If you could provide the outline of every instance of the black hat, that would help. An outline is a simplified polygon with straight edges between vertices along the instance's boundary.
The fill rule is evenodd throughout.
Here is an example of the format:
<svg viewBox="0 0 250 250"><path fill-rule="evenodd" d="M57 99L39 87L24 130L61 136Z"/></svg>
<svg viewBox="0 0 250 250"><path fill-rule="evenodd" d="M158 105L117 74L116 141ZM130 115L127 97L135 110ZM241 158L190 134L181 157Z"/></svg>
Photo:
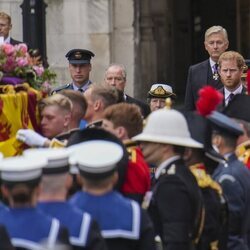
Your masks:
<svg viewBox="0 0 250 250"><path fill-rule="evenodd" d="M224 114L232 118L239 119L248 122L250 122L250 96L242 94L238 94L234 96L234 97L225 108L223 111Z"/></svg>
<svg viewBox="0 0 250 250"><path fill-rule="evenodd" d="M68 60L70 64L86 64L90 63L92 57L96 56L95 55L94 53L88 50L82 49L73 49L69 51L65 56Z"/></svg>
<svg viewBox="0 0 250 250"><path fill-rule="evenodd" d="M208 120L210 120L214 129L222 133L226 133L230 135L238 137L239 136L243 134L243 130L237 122L225 115L216 111L213 111L211 115L207 116Z"/></svg>
<svg viewBox="0 0 250 250"><path fill-rule="evenodd" d="M177 97L176 96L175 92L174 94L172 88L170 85L159 83L153 83L151 87L149 92L148 93L147 97L150 98L164 98L164 99L169 97L173 98Z"/></svg>
<svg viewBox="0 0 250 250"><path fill-rule="evenodd" d="M197 141L203 144L204 148L205 156L209 158L209 159L219 163L225 161L224 157L214 150L211 143L211 127L209 124L208 120L204 117L192 111L186 111L184 112L183 112L188 124L188 127L192 138Z"/></svg>
<svg viewBox="0 0 250 250"><path fill-rule="evenodd" d="M123 148L123 155L121 159L118 163L118 166L119 180L116 187L118 190L123 184L124 180L127 169L128 163L128 154L126 148L121 140L114 135L107 131L101 128L85 128L87 129L77 131L70 136L68 140L67 147L69 147L77 144L82 142L94 140L104 140L117 143L118 144Z"/></svg>
<svg viewBox="0 0 250 250"><path fill-rule="evenodd" d="M26 183L38 183L42 175L42 168L46 166L47 164L47 160L42 158L38 160L37 157L31 155L28 157L22 156L18 156L2 159L0 165L1 178L4 184L5 183L21 183L19 182Z"/></svg>
<svg viewBox="0 0 250 250"><path fill-rule="evenodd" d="M101 179L110 176L117 168L118 163L121 159L123 155L123 148L116 143L104 140L92 140L90 141L82 142L82 143L72 146L71 145L72 149L68 148L71 152L70 160L70 164L77 165L79 169L81 174L87 178L94 179Z"/></svg>
<svg viewBox="0 0 250 250"><path fill-rule="evenodd" d="M43 174L58 174L65 173L69 172L69 156L70 152L67 149L63 148L32 148L24 151L23 154L25 156L30 156L37 157L37 159L38 159L42 158L47 160L48 161L46 165L43 169Z"/></svg>

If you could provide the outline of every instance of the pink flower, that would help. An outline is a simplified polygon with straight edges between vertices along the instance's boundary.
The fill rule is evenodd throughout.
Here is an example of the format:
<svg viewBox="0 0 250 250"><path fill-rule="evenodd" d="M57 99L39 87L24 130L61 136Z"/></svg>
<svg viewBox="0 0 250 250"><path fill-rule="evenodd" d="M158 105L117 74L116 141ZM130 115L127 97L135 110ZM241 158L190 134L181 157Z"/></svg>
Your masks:
<svg viewBox="0 0 250 250"><path fill-rule="evenodd" d="M16 57L16 62L18 67L24 67L28 65L28 59L24 57L18 57L17 59Z"/></svg>
<svg viewBox="0 0 250 250"><path fill-rule="evenodd" d="M7 56L8 54L8 56L13 54L15 50L14 46L10 44L3 44L2 47L3 51Z"/></svg>
<svg viewBox="0 0 250 250"><path fill-rule="evenodd" d="M34 65L33 68L34 69L36 73L39 77L42 76L42 75L44 71L44 70L43 66L40 66Z"/></svg>
<svg viewBox="0 0 250 250"><path fill-rule="evenodd" d="M6 62L3 66L4 73L5 72L9 72L13 71L16 65L15 60L15 58L10 56L9 56L6 61Z"/></svg>
<svg viewBox="0 0 250 250"><path fill-rule="evenodd" d="M41 87L42 91L49 94L52 88L51 84L47 81L46 81L42 83Z"/></svg>
<svg viewBox="0 0 250 250"><path fill-rule="evenodd" d="M15 47L17 52L18 51L21 52L23 54L27 53L28 51L27 45L23 43L19 43L21 44L17 44Z"/></svg>

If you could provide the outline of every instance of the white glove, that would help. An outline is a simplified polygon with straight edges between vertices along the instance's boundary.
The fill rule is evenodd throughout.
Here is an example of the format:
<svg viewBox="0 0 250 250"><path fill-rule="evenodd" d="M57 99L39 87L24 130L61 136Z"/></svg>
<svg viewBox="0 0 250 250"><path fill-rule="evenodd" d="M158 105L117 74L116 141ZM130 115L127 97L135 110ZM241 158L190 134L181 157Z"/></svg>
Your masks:
<svg viewBox="0 0 250 250"><path fill-rule="evenodd" d="M47 138L42 136L36 132L30 129L20 129L19 131L18 129L16 136L17 140L23 142L29 146L34 146L43 147L45 143L48 139Z"/></svg>

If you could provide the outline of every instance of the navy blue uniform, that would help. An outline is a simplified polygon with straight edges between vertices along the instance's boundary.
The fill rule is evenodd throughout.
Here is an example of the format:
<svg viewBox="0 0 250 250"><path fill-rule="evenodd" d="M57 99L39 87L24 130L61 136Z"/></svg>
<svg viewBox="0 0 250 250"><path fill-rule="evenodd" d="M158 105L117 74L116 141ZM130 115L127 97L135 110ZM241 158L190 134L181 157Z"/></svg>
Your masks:
<svg viewBox="0 0 250 250"><path fill-rule="evenodd" d="M92 220L90 214L81 212L78 208L74 207L67 202L41 202L37 205L43 212L52 216L58 219L62 225L68 229L70 237L70 242L74 249L84 249L101 250L106 249L105 242L101 235L100 231L96 222Z"/></svg>
<svg viewBox="0 0 250 250"><path fill-rule="evenodd" d="M153 227L151 222L145 211L142 210L137 202L131 200L124 197L116 191L112 191L106 194L99 196L95 196L82 191L77 193L70 199L70 203L91 214L93 218L97 221L101 229L102 234L105 239L110 250L134 250L132 249L144 250L155 249L153 231Z"/></svg>
<svg viewBox="0 0 250 250"><path fill-rule="evenodd" d="M166 166L163 162L158 168L155 174L155 184L152 191L153 193L149 208L149 212L155 227L156 234L160 236L164 250L191 250L194 246L193 242L198 240L198 233L200 225L202 207L203 207L201 194L197 183L194 176L184 164L180 157L176 156L166 162Z"/></svg>
<svg viewBox="0 0 250 250"><path fill-rule="evenodd" d="M227 165L220 164L213 174L214 179L219 182L223 190L224 195L228 203L229 216L228 241L228 250L245 250L249 249L247 245L247 240L246 240L248 228L250 228L250 173L248 169L238 160L235 154L231 154L228 159Z"/></svg>
<svg viewBox="0 0 250 250"><path fill-rule="evenodd" d="M73 83L70 83L63 85L55 88L55 89L52 90L51 95L56 94L54 93L58 93L63 90L76 90L78 89L74 89ZM85 92L85 91L89 86L92 82L89 80L88 82L83 85L80 89L81 89L81 92ZM77 88L76 86L75 88Z"/></svg>
<svg viewBox="0 0 250 250"><path fill-rule="evenodd" d="M50 217L46 215L40 211L36 208L11 208L7 211L1 211L0 218L0 224L3 224L6 228L11 239L12 244L16 247L35 250L36 249L40 249L45 244L48 246L53 248L57 243L69 245L67 230L62 228L58 220Z"/></svg>

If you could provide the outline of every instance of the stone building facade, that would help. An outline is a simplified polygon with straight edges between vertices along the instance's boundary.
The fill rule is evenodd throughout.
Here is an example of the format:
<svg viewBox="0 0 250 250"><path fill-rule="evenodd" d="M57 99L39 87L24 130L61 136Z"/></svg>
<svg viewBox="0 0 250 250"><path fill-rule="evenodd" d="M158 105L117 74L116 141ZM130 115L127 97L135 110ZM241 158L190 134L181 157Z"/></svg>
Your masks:
<svg viewBox="0 0 250 250"><path fill-rule="evenodd" d="M181 103L184 95L188 65L201 61L207 57L203 47L204 31L212 25L222 25L229 31L230 49L238 50L246 58L250 58L250 0L184 0L64 0L43 0L47 4L46 13L46 32L47 56L49 64L58 74L58 84L66 83L70 81L67 69L68 65L65 55L68 50L74 48L84 48L92 50L96 55L92 60L93 68L91 75L91 79L96 82L103 82L105 69L109 64L114 62L124 64L127 69L128 76L127 93L145 101L147 92L153 82L166 82L172 85ZM22 40L23 29L22 24L22 10L20 6L24 0L0 0L0 10L5 11L11 15L13 25L12 34L14 38ZM43 1L41 0L29 0L33 1Z"/></svg>

